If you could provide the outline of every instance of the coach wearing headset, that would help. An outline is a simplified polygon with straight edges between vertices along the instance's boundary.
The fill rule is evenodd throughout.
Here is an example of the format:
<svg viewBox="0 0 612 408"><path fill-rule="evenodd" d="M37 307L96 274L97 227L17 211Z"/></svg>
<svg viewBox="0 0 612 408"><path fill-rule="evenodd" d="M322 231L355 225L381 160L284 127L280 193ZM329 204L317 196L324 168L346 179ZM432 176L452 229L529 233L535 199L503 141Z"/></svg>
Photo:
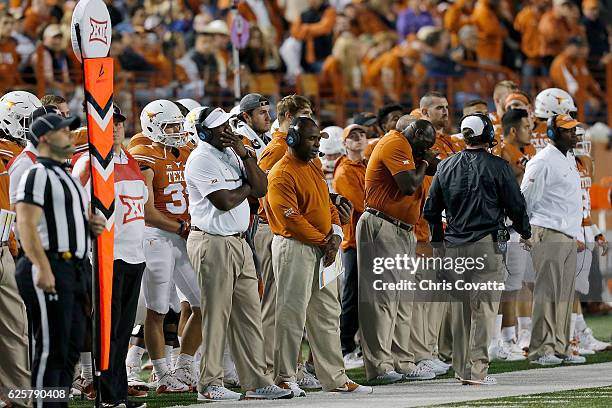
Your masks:
<svg viewBox="0 0 612 408"><path fill-rule="evenodd" d="M489 153L486 148L494 146L495 134L491 120L484 114L474 114L464 117L460 126L467 148L443 161L438 165L424 209L424 218L429 222L432 236L432 243L440 245L440 249L433 253L439 256L443 254L447 258L469 260L479 265L463 270L446 271L446 278L455 283L460 280L480 284L487 289L460 290L466 285L453 285L453 297L451 305L453 336L453 367L457 377L465 384L494 385L497 381L488 375L488 347L500 296L499 283L503 281L502 270L501 241L503 237L498 231L504 231L504 217L509 217L513 223L513 227L528 246L531 233L524 201L510 166L506 161ZM443 228L442 211L446 212L447 227Z"/></svg>
<svg viewBox="0 0 612 408"><path fill-rule="evenodd" d="M245 238L250 215L247 197L261 198L265 195L267 187L266 175L258 168L254 152L245 147L241 137L232 132L228 122L231 116L220 108L209 108L201 111L195 124L199 144L186 161L185 176L190 200L191 230L187 243L187 249L190 260L198 275L201 292L203 357L199 385L198 401L218 401L239 400L242 395L223 387L223 354L227 337L242 386L247 390L246 397L260 399L292 398L291 393L273 385L271 377L266 371L257 278L251 250Z"/></svg>
<svg viewBox="0 0 612 408"><path fill-rule="evenodd" d="M347 393L372 393L371 387L361 386L349 380L345 372L340 343L339 318L341 308L338 296L337 282L333 281L319 290L319 276L321 260L326 267L333 263L343 236L337 209L331 201L322 170L318 162L319 144L322 134L317 124L310 117L302 116L292 120L287 136L288 152L272 168L268 176L269 181L267 199L264 204L270 228L274 235L272 243L272 262L277 288L274 365L275 381L280 387L292 390L295 396L306 396L305 392L296 383L296 368L304 328L306 326L314 356L315 370L324 390Z"/></svg>
<svg viewBox="0 0 612 408"><path fill-rule="evenodd" d="M528 162L521 186L527 205L527 210L533 230L533 241L532 258L536 276L532 322L532 333L529 351L529 358L532 363L543 365L555 365L563 363L585 363L584 358L572 354L570 348L570 319L574 294L576 266L577 262L577 245L576 238L580 233L582 221L582 205L580 176L572 150L578 141L576 134L577 121L567 114L550 117L547 123L547 135L551 142Z"/></svg>

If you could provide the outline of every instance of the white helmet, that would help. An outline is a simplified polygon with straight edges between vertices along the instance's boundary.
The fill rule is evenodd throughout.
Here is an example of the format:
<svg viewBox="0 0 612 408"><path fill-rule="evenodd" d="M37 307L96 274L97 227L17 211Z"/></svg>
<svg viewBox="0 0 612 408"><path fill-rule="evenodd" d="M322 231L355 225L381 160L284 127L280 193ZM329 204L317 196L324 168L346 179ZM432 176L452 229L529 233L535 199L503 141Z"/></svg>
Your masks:
<svg viewBox="0 0 612 408"><path fill-rule="evenodd" d="M330 126L321 130L330 136L326 139L321 139L320 144L319 151L326 155L345 154L346 152L342 138L343 129L337 126ZM321 160L324 171L333 173L335 165L335 160L331 160L326 157L322 157Z"/></svg>
<svg viewBox="0 0 612 408"><path fill-rule="evenodd" d="M197 129L196 131L195 125L201 112L208 107L203 106L201 107L197 107L192 110L185 116L184 123L184 129L187 134L189 139L193 143L197 145L200 140L197 134Z"/></svg>
<svg viewBox="0 0 612 408"><path fill-rule="evenodd" d="M43 105L36 96L26 91L13 91L4 95L0 100L0 129L4 130L8 135L16 139L27 141L31 114L35 110Z"/></svg>
<svg viewBox="0 0 612 408"><path fill-rule="evenodd" d="M591 150L591 133L587 132L585 128L581 126L576 126L576 135L578 140L576 146L573 150L576 156L590 156Z"/></svg>
<svg viewBox="0 0 612 408"><path fill-rule="evenodd" d="M152 140L171 147L180 147L185 145L188 141L187 134L183 128L184 117L177 105L168 100L161 99L149 103L143 109L140 116L140 120L143 134ZM172 125L179 125L179 130L169 133L165 130Z"/></svg>
<svg viewBox="0 0 612 408"><path fill-rule="evenodd" d="M542 119L547 119L555 115L562 114L569 114L577 111L577 110L572 97L568 92L558 88L549 88L540 92L535 99L535 116Z"/></svg>
<svg viewBox="0 0 612 408"><path fill-rule="evenodd" d="M183 98L185 99L180 99L176 101L176 103L181 105L184 107L190 112L196 108L201 106L202 105L193 99L187 98Z"/></svg>

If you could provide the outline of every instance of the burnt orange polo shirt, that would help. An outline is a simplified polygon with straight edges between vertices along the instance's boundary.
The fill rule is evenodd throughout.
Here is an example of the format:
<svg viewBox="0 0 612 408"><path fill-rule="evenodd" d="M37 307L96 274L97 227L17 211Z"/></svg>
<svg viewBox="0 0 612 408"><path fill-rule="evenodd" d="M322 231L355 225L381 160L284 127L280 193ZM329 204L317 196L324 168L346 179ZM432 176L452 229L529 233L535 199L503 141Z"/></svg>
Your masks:
<svg viewBox="0 0 612 408"><path fill-rule="evenodd" d="M407 139L399 131L391 130L376 145L368 163L365 178L365 206L381 211L387 215L414 226L418 220L420 213L420 205L417 195L407 196L402 194L394 178L395 175L405 171L410 171L416 169L411 147Z"/></svg>
<svg viewBox="0 0 612 408"><path fill-rule="evenodd" d="M332 224L340 225L338 213L329 196L329 192L321 166L314 160L303 162L288 151L273 167L268 176L268 192L264 203L271 231L276 235L295 239L308 245L323 246L327 237L332 231Z"/></svg>
<svg viewBox="0 0 612 408"><path fill-rule="evenodd" d="M284 156L288 149L288 146L286 140L288 133L277 131L272 133L272 139L268 145L264 149L259 160L258 164L262 171L268 173L277 162ZM260 205L258 211L258 216L265 222L267 222L267 217L264 204L266 199L266 197L260 199Z"/></svg>
<svg viewBox="0 0 612 408"><path fill-rule="evenodd" d="M445 159L465 149L465 143L462 139L451 136L446 135L438 131L436 135L436 140L432 150L437 150L439 153L438 157L441 159Z"/></svg>
<svg viewBox="0 0 612 408"><path fill-rule="evenodd" d="M344 239L341 245L342 250L350 248L356 248L356 228L358 220L364 211L365 189L365 183L366 163L364 160L360 161L352 161L343 155L338 161L334 172L333 187L336 192L349 200L353 204L353 209L349 223L342 226L344 235Z"/></svg>

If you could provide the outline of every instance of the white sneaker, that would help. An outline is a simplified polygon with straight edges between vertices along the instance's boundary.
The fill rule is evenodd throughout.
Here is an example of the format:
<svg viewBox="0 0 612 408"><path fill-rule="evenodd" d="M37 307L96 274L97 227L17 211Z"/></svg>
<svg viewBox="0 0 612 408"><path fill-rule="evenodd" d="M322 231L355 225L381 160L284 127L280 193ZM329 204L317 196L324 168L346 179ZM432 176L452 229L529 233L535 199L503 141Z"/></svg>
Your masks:
<svg viewBox="0 0 612 408"><path fill-rule="evenodd" d="M376 379L376 380L381 381L388 383L393 383L401 380L405 377L401 374L400 374L393 370L391 370L382 375L379 375Z"/></svg>
<svg viewBox="0 0 612 408"><path fill-rule="evenodd" d="M294 397L305 397L306 395L305 390L301 389L297 382L281 382L278 386L283 389L292 391Z"/></svg>
<svg viewBox="0 0 612 408"><path fill-rule="evenodd" d="M494 377L488 376L487 375L484 379L480 380L467 380L463 379L461 380L463 385L497 385L497 381Z"/></svg>
<svg viewBox="0 0 612 408"><path fill-rule="evenodd" d="M524 350L520 347L518 345L515 340L510 340L512 341L504 341L504 348L508 351L513 354L523 355L524 357L525 353Z"/></svg>
<svg viewBox="0 0 612 408"><path fill-rule="evenodd" d="M211 385L206 388L203 393L198 393L197 401L201 402L212 401L237 401L242 399L242 394L232 391L222 386L217 386Z"/></svg>
<svg viewBox="0 0 612 408"><path fill-rule="evenodd" d="M509 349L501 338L493 342L489 347L489 361L519 361L527 359L526 358L521 350L520 354L518 353L514 353Z"/></svg>
<svg viewBox="0 0 612 408"><path fill-rule="evenodd" d="M178 380L173 374L172 372L168 371L164 376L158 379L157 383L156 394L173 393L182 393L191 391L191 387Z"/></svg>
<svg viewBox="0 0 612 408"><path fill-rule="evenodd" d="M247 391L245 397L247 399L264 399L268 400L283 399L288 399L293 398L294 395L292 390L284 389L276 385L272 384L265 387L259 388L253 391Z"/></svg>
<svg viewBox="0 0 612 408"><path fill-rule="evenodd" d="M553 354L546 354L535 360L530 361L530 363L545 366L558 365L560 364L564 361Z"/></svg>
<svg viewBox="0 0 612 408"><path fill-rule="evenodd" d="M594 338L592 334L592 330L590 328L586 328L586 329L582 331L577 333L577 337L581 344L583 348L588 349L595 351L602 351L607 349L611 347L610 343L600 341Z"/></svg>
<svg viewBox="0 0 612 408"><path fill-rule="evenodd" d="M430 380L435 378L436 374L430 366L426 364L419 363L414 370L408 373L404 374L403 379L406 380ZM424 361L430 361L429 359Z"/></svg>
<svg viewBox="0 0 612 408"><path fill-rule="evenodd" d="M330 391L330 392L343 393L360 393L369 394L373 393L373 388L369 386L364 386L356 383L349 379L345 384Z"/></svg>
<svg viewBox="0 0 612 408"><path fill-rule="evenodd" d="M434 364L439 366L440 367L445 369L448 371L453 366L437 358L431 360Z"/></svg>
<svg viewBox="0 0 612 408"><path fill-rule="evenodd" d="M297 384L300 388L304 389L313 390L318 390L323 388L320 382L314 375L307 371L303 365L299 365L297 370L302 373L303 377L297 380Z"/></svg>
<svg viewBox="0 0 612 408"><path fill-rule="evenodd" d="M148 391L149 387L148 383L142 380L140 376L141 372L141 368L140 365L134 366L126 365L127 376L128 386L143 390Z"/></svg>
<svg viewBox="0 0 612 408"><path fill-rule="evenodd" d="M596 351L589 349L583 348L581 343L577 340L573 340L570 345L570 349L573 355L594 355Z"/></svg>
<svg viewBox="0 0 612 408"><path fill-rule="evenodd" d="M194 373L192 371L191 365L188 366L176 368L174 372L174 376L181 382L189 386L193 390L197 386L198 380Z"/></svg>
<svg viewBox="0 0 612 408"><path fill-rule="evenodd" d="M529 348L531 336L531 332L530 331L525 329L521 329L518 334L517 340L517 344L520 349L525 350Z"/></svg>
<svg viewBox="0 0 612 408"><path fill-rule="evenodd" d="M571 354L571 355L565 357L562 361L565 364L582 364L586 362L586 358L582 356L578 355Z"/></svg>
<svg viewBox="0 0 612 408"><path fill-rule="evenodd" d="M356 350L352 352L347 354L343 357L345 368L346 370L351 369L363 367L364 365L363 357L358 356L358 351Z"/></svg>
<svg viewBox="0 0 612 408"><path fill-rule="evenodd" d="M436 364L433 360L422 360L417 364L417 368L421 367L426 368L430 371L432 371L436 376L441 375L448 373L448 369L446 369L440 365Z"/></svg>

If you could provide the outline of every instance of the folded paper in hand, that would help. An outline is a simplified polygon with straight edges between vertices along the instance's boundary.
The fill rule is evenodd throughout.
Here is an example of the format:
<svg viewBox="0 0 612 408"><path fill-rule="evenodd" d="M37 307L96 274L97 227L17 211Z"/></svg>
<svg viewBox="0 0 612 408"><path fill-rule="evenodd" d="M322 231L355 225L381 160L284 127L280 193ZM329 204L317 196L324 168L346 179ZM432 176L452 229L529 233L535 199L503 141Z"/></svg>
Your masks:
<svg viewBox="0 0 612 408"><path fill-rule="evenodd" d="M341 257L340 251L337 251L335 260L330 266L326 267L323 266L323 259L321 259L319 277L319 290L326 286L337 278L341 274L344 272Z"/></svg>
<svg viewBox="0 0 612 408"><path fill-rule="evenodd" d="M9 235L13 228L14 223L16 214L15 212L9 211L2 209L0 212L0 242L5 242L9 240Z"/></svg>

